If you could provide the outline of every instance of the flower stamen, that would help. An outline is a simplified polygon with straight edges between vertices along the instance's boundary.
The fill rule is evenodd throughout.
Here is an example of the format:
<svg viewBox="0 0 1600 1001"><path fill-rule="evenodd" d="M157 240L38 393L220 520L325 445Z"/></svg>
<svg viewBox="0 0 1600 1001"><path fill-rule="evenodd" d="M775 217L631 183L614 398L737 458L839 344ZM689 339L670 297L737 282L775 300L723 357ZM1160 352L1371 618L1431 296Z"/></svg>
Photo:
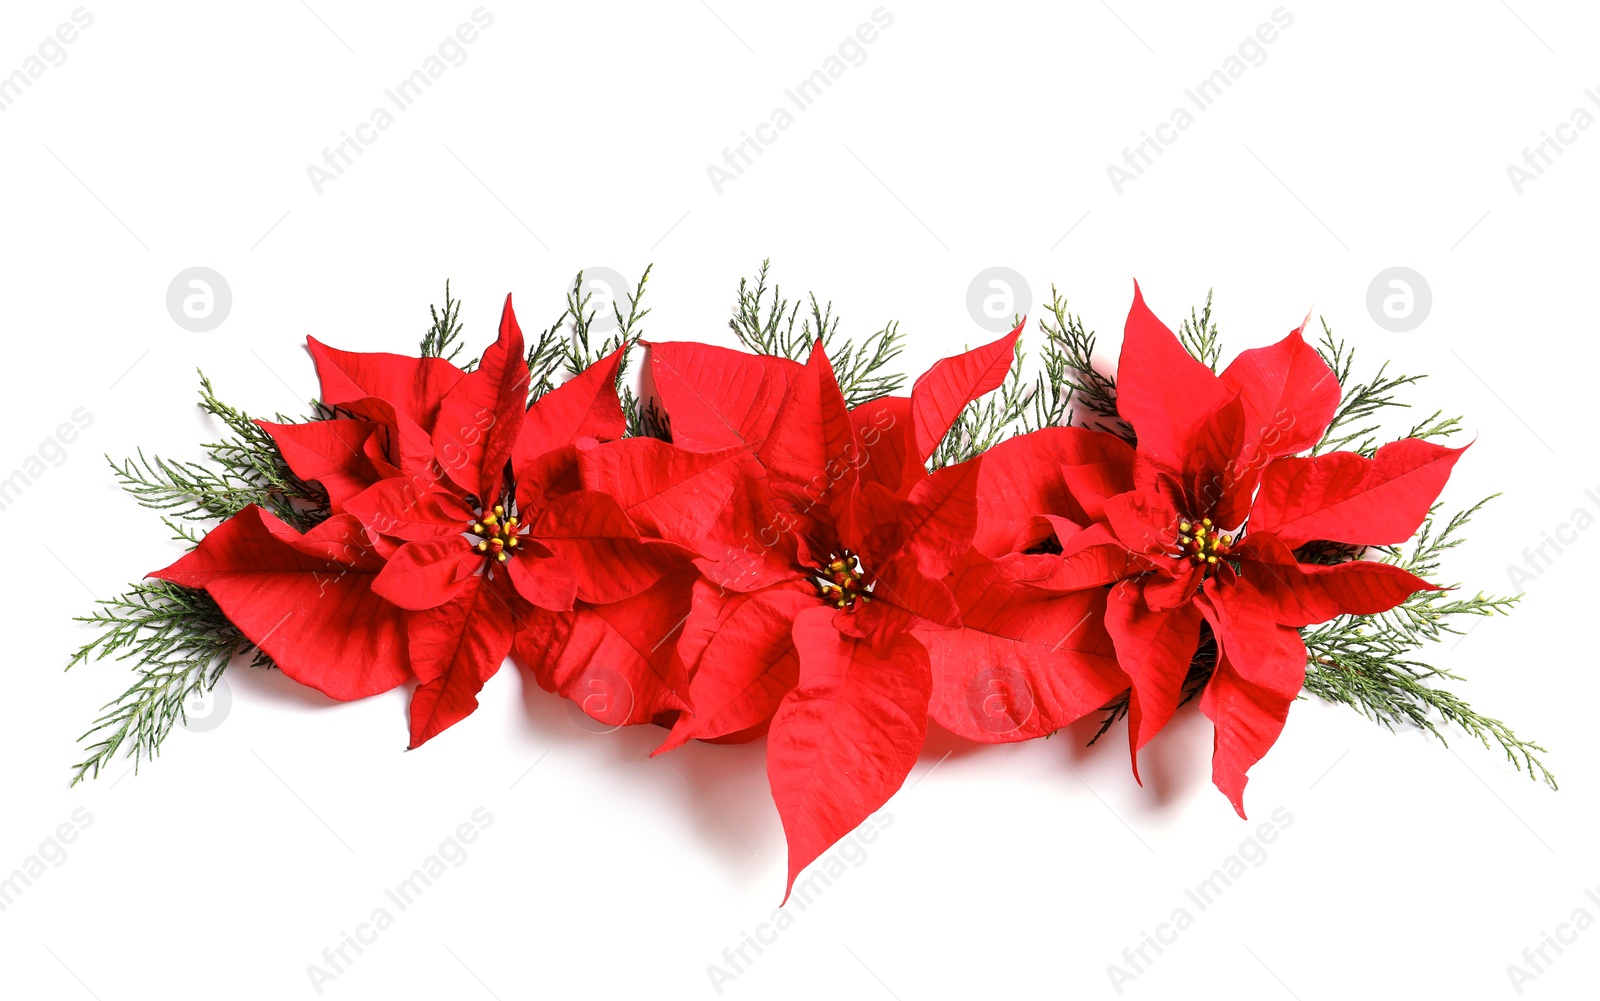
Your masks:
<svg viewBox="0 0 1600 1001"><path fill-rule="evenodd" d="M1173 556L1178 559L1187 559L1202 567L1214 566L1230 551L1234 541L1233 535L1224 533L1213 525L1212 520L1208 517L1197 520L1183 518L1178 525L1178 552Z"/></svg>
<svg viewBox="0 0 1600 1001"><path fill-rule="evenodd" d="M815 569L813 579L823 601L841 610L852 608L859 602L871 602L870 584L857 556L846 548L841 556L834 557L823 566Z"/></svg>
<svg viewBox="0 0 1600 1001"><path fill-rule="evenodd" d="M487 511L480 510L468 527L466 541L472 549L498 564L505 564L518 546L518 534L522 526L514 514L508 514L505 505L497 504Z"/></svg>

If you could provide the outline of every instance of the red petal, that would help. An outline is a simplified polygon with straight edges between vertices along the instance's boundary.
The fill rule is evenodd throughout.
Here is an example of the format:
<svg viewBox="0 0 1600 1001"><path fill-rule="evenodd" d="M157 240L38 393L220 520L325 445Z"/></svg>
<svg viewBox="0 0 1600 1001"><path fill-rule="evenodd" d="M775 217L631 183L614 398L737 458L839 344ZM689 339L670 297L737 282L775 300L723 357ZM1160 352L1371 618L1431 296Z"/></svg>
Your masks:
<svg viewBox="0 0 1600 1001"><path fill-rule="evenodd" d="M1200 710L1212 721L1215 728L1213 755L1213 782L1229 799L1241 817L1245 816L1242 800L1248 770L1275 742L1284 725L1292 698L1286 699L1242 679L1223 656L1200 699Z"/></svg>
<svg viewBox="0 0 1600 1001"><path fill-rule="evenodd" d="M846 509L847 519L841 530L843 544L856 552L870 573L905 555L913 557L922 574L932 578L944 578L956 560L967 553L976 523L976 492L979 464L978 459L941 469L919 482L907 498L896 496L878 483L867 483L857 491Z"/></svg>
<svg viewBox="0 0 1600 1001"><path fill-rule="evenodd" d="M586 602L614 602L646 590L665 573L686 567L689 553L669 543L641 539L635 526L612 497L595 491L579 491L554 498L534 523L529 536L569 562L576 573L578 598Z"/></svg>
<svg viewBox="0 0 1600 1001"><path fill-rule="evenodd" d="M594 605L579 603L572 612L554 612L528 607L520 612L514 650L517 659L546 691L557 692L575 702L598 721L611 726L649 723L662 712L688 709L679 693L688 685L678 658L676 637L689 613L693 572L667 575L647 590L623 601Z"/></svg>
<svg viewBox="0 0 1600 1001"><path fill-rule="evenodd" d="M911 489L908 499L911 504L904 526L910 550L917 556L919 567L925 575L935 578L946 576L956 561L968 552L976 529L978 513L976 497L982 461L981 457L937 470Z"/></svg>
<svg viewBox="0 0 1600 1001"><path fill-rule="evenodd" d="M339 405L340 411L384 428L387 433L381 436L375 435L368 439L369 459L375 449L379 453L384 463L399 466L399 472L416 475L429 475L440 479L444 476L435 461L430 433L409 416L386 401L373 397L348 402Z"/></svg>
<svg viewBox="0 0 1600 1001"><path fill-rule="evenodd" d="M580 471L577 445L568 445L532 458L515 459L513 465L516 482L515 500L519 519L524 522L530 522L557 497L582 489L584 485Z"/></svg>
<svg viewBox="0 0 1600 1001"><path fill-rule="evenodd" d="M1109 585L1150 569L1148 562L1132 555L1102 523L1077 531L1063 519L1046 517L1046 521L1059 526L1054 534L1064 547L1060 554L1010 554L998 560L1011 578L1038 588L1057 591L1073 591Z"/></svg>
<svg viewBox="0 0 1600 1001"><path fill-rule="evenodd" d="M527 601L540 608L557 611L570 611L575 605L578 587L577 573L568 561L558 557L542 558L519 555L505 563L505 568L516 591Z"/></svg>
<svg viewBox="0 0 1600 1001"><path fill-rule="evenodd" d="M362 447L363 453L370 464L378 479L383 479L401 475L407 471L403 468L404 456L397 456L402 465L394 465L386 443L389 434L376 433L368 436Z"/></svg>
<svg viewBox="0 0 1600 1001"><path fill-rule="evenodd" d="M1155 557L1161 565L1172 563L1165 556L1177 550L1180 519L1179 513L1163 494L1146 490L1136 490L1114 496L1104 503L1105 520L1115 535L1131 552Z"/></svg>
<svg viewBox="0 0 1600 1001"><path fill-rule="evenodd" d="M1377 614L1393 608L1417 591L1443 590L1395 565L1363 560L1328 566L1298 563L1285 545L1270 533L1259 532L1249 535L1240 549L1242 576L1260 593L1276 623L1297 628L1327 621L1342 614Z"/></svg>
<svg viewBox="0 0 1600 1001"><path fill-rule="evenodd" d="M731 497L714 524L714 531L701 542L700 549L707 557L697 562L709 579L731 590L751 591L795 577L797 565L811 565L811 555L800 556L802 541L796 531L800 523L794 515L776 509L763 481L742 474Z"/></svg>
<svg viewBox="0 0 1600 1001"><path fill-rule="evenodd" d="M1202 710L1216 726L1213 766L1214 784L1227 795L1241 817L1246 816L1241 802L1249 768L1267 752L1280 734L1290 706L1303 686L1307 654L1298 630L1272 622L1266 603L1247 582L1222 585L1214 578L1206 582L1204 595L1196 601L1210 623L1219 643L1219 662L1202 700Z"/></svg>
<svg viewBox="0 0 1600 1001"><path fill-rule="evenodd" d="M772 427L758 454L774 499L789 508L805 522L818 521L832 525L834 505L855 485L857 469L864 457L855 439L850 414L820 339L804 369L793 378Z"/></svg>
<svg viewBox="0 0 1600 1001"><path fill-rule="evenodd" d="M784 698L772 723L768 747L768 775L788 841L789 865L785 898L801 870L880 807L901 785L914 764L925 737L931 681L927 653L913 637L900 634L876 653L864 642L839 634L832 626L828 608L806 610L794 622L794 636L800 659L800 684Z"/></svg>
<svg viewBox="0 0 1600 1001"><path fill-rule="evenodd" d="M271 436L284 460L299 478L319 482L328 494L330 509L334 513L341 513L346 501L380 478L367 455L366 446L378 428L365 420L330 419L296 424L277 424L259 420L254 422Z"/></svg>
<svg viewBox="0 0 1600 1001"><path fill-rule="evenodd" d="M1138 775L1137 753L1168 722L1180 703L1185 679L1198 646L1202 612L1191 602L1169 610L1153 611L1144 603L1139 582L1123 581L1112 589L1106 610L1105 626L1113 641L1119 664L1132 681L1128 719L1130 746L1136 779Z"/></svg>
<svg viewBox="0 0 1600 1001"><path fill-rule="evenodd" d="M911 419L918 458L925 461L942 441L961 412L968 404L1002 385L1016 356L1016 345L1026 320L1005 336L973 350L938 361L915 382L911 395Z"/></svg>
<svg viewBox="0 0 1600 1001"><path fill-rule="evenodd" d="M1259 470L1271 459L1307 450L1318 443L1338 408L1342 393L1335 374L1302 336L1303 325L1275 345L1243 351L1219 376L1224 384L1238 392L1244 405L1247 430L1242 458L1248 467Z"/></svg>
<svg viewBox="0 0 1600 1001"><path fill-rule="evenodd" d="M927 475L923 458L917 455L912 441L911 398L887 396L859 405L850 411L851 421L865 457L859 464L859 477L862 482L877 482L893 493L902 495Z"/></svg>
<svg viewBox="0 0 1600 1001"><path fill-rule="evenodd" d="M1019 557L1036 558L1045 546L1071 538L1085 530L1084 526L1069 518L1057 515L1035 515L1018 534L1009 550L994 558ZM1125 552L1125 548L1113 536L1110 541ZM1100 525L1109 534L1110 530Z"/></svg>
<svg viewBox="0 0 1600 1001"><path fill-rule="evenodd" d="M1134 450L1116 436L1101 432L1090 432L1094 435L1093 450L1102 453L1100 458L1087 458L1088 449L1079 450L1085 457L1076 462L1064 462L1060 469L1060 473L1073 499L1090 520L1104 520L1104 501L1133 487Z"/></svg>
<svg viewBox="0 0 1600 1001"><path fill-rule="evenodd" d="M691 451L655 439L639 437L577 447L578 463L584 486L612 496L636 526L646 534L698 550L708 533L715 534L723 547L734 545L734 538L722 514L742 476L747 454L740 447L710 452Z"/></svg>
<svg viewBox="0 0 1600 1001"><path fill-rule="evenodd" d="M1246 433L1245 412L1242 402L1236 397L1226 401L1195 424L1185 439L1185 457L1181 469L1187 511L1181 512L1195 518L1211 517L1219 528L1237 528L1248 515L1261 468L1245 466L1240 460Z"/></svg>
<svg viewBox="0 0 1600 1001"><path fill-rule="evenodd" d="M876 565L891 560L905 548L920 519L918 506L907 498L897 496L879 484L869 482L853 493L847 506L845 524L840 527L842 545L854 550L869 571L875 569ZM816 557L826 558L829 554L814 553Z"/></svg>
<svg viewBox="0 0 1600 1001"><path fill-rule="evenodd" d="M511 649L513 628L505 598L480 576L446 605L409 615L410 651L414 670L422 683L413 694L410 706L411 748L415 748L473 712L478 704L476 696L486 681L495 674Z"/></svg>
<svg viewBox="0 0 1600 1001"><path fill-rule="evenodd" d="M1203 570L1198 566L1184 560L1174 568L1171 577L1153 576L1146 580L1144 588L1144 599L1147 606L1155 611L1164 611L1176 608L1191 600L1203 580Z"/></svg>
<svg viewBox="0 0 1600 1001"><path fill-rule="evenodd" d="M930 713L937 722L958 735L985 743L1013 742L1048 735L1104 705L1128 686L1103 623L1107 591L1101 589L1065 595L1041 591L1008 578L1003 567L985 560L972 560L958 570L951 586L962 613L959 630L920 630L917 635L927 649L934 677Z"/></svg>
<svg viewBox="0 0 1600 1001"><path fill-rule="evenodd" d="M308 348L314 359L321 382L321 402L331 406L341 406L370 397L385 401L426 431L431 431L443 400L464 375L456 366L440 358L418 358L385 353L357 353L332 348L308 336Z"/></svg>
<svg viewBox="0 0 1600 1001"><path fill-rule="evenodd" d="M619 348L558 387L542 395L528 411L515 445L513 455L518 464L587 436L599 439L621 439L626 432L626 423L616 388L617 373L623 359L624 349Z"/></svg>
<svg viewBox="0 0 1600 1001"><path fill-rule="evenodd" d="M382 480L353 497L346 504L347 510L372 531L391 537L412 541L461 536L474 521L474 514L457 493L446 489L439 483L418 474Z"/></svg>
<svg viewBox="0 0 1600 1001"><path fill-rule="evenodd" d="M486 562L485 556L473 550L465 538L454 536L430 540L405 543L391 558L374 580L372 585L373 591L397 606L416 611L435 608L454 600Z"/></svg>
<svg viewBox="0 0 1600 1001"><path fill-rule="evenodd" d="M529 373L523 353L523 338L507 295L497 340L484 353L477 368L463 379L444 399L431 437L439 463L460 487L479 498L487 507L498 500L506 466L518 437L527 404Z"/></svg>
<svg viewBox="0 0 1600 1001"><path fill-rule="evenodd" d="M791 630L799 613L820 606L815 589L800 583L783 584L750 594L728 593L702 580L695 585L693 608L678 647L692 671L688 699L693 713L683 715L670 738L658 753L690 740L728 736L768 722L789 690L798 682L799 662Z"/></svg>
<svg viewBox="0 0 1600 1001"><path fill-rule="evenodd" d="M1282 458L1268 466L1251 514L1251 528L1275 533L1291 550L1313 539L1361 545L1392 545L1408 540L1422 523L1464 449L1452 449L1419 439L1404 439L1380 447L1372 460L1353 453L1339 452L1308 458Z"/></svg>
<svg viewBox="0 0 1600 1001"><path fill-rule="evenodd" d="M692 342L650 344L650 366L656 392L670 418L672 441L687 448L710 450L743 444L758 452L771 429L790 380L797 376L802 367L787 359L741 352Z"/></svg>
<svg viewBox="0 0 1600 1001"><path fill-rule="evenodd" d="M1117 375L1117 412L1134 427L1141 448L1174 468L1180 467L1186 454L1186 440L1193 425L1203 416L1223 404L1232 393L1205 365L1192 358L1169 329L1147 308L1136 281L1134 298L1126 324Z"/></svg>
<svg viewBox="0 0 1600 1001"><path fill-rule="evenodd" d="M1032 518L1041 515L1065 516L1081 523L1102 518L1105 498L1132 489L1133 448L1113 435L1079 428L1051 427L1007 439L983 453L977 496L978 526L972 545L988 556L999 556L1013 551L1028 534Z"/></svg>
<svg viewBox="0 0 1600 1001"><path fill-rule="evenodd" d="M907 553L873 568L875 578L870 601L857 604L853 610L840 611L834 620L838 627L854 636L873 637L876 642L889 635L918 627L954 628L960 621L959 609L951 592L943 581L929 578L918 569L915 557Z"/></svg>
<svg viewBox="0 0 1600 1001"><path fill-rule="evenodd" d="M303 535L253 504L214 528L194 550L169 567L149 576L208 592L229 619L253 643L270 656L289 678L339 700L352 700L387 691L409 677L403 611L372 593L370 583L383 561L373 553L357 520L347 515L335 515Z"/></svg>
<svg viewBox="0 0 1600 1001"><path fill-rule="evenodd" d="M794 576L794 539L788 534L795 518L775 513L762 483L746 473L755 462L740 446L701 453L649 438L628 438L577 449L583 484L615 498L644 536L665 540L702 556L701 565L718 584L744 592Z"/></svg>

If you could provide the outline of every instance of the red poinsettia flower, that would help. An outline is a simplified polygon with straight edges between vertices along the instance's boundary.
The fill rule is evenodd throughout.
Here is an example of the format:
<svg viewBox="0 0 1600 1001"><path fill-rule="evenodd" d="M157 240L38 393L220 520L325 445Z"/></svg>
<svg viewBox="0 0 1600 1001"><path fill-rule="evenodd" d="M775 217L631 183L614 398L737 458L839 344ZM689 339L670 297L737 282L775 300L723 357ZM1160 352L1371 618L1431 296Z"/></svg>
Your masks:
<svg viewBox="0 0 1600 1001"><path fill-rule="evenodd" d="M1007 439L982 453L977 486L978 527L971 549L948 581L961 610L959 629L918 632L928 649L935 679L930 714L944 727L961 736L990 744L1047 736L1105 704L1129 687L1104 624L1107 587L1144 565L1076 502L1061 471L1067 467L1124 469L1131 464L1132 448L1111 434L1058 426Z"/></svg>
<svg viewBox="0 0 1600 1001"><path fill-rule="evenodd" d="M465 375L459 368L441 358L417 358L384 353L355 353L332 348L311 337L307 342L320 374L322 403L345 416L290 424L255 422L270 434L290 468L302 479L320 483L329 496L329 510L336 514L342 512L346 501L381 479L424 471L433 461L431 434L445 397Z"/></svg>
<svg viewBox="0 0 1600 1001"><path fill-rule="evenodd" d="M359 520L345 513L345 503L378 480L406 473L419 473L434 466L431 433L445 398L465 374L444 359L341 351L308 337L308 346L320 373L322 402L347 416L295 424L255 422L270 434L294 475L324 487L333 516L303 535L269 512L251 505L209 532L194 551L152 577L207 591L235 625L291 678L338 700L354 700L389 690L411 678L404 611L372 593L371 583L398 545L364 528Z"/></svg>
<svg viewBox="0 0 1600 1001"><path fill-rule="evenodd" d="M1015 449L1035 452L1046 488L1024 491L1012 519L1047 514L1062 555L1054 557L1058 585L1089 583L1108 569L1107 542L1123 548L1128 566L1108 595L1104 624L1131 689L1128 723L1136 776L1138 752L1176 711L1205 623L1218 643L1217 663L1201 698L1201 709L1216 725L1212 778L1242 816L1247 771L1275 742L1304 681L1305 649L1297 629L1342 615L1388 611L1416 591L1437 588L1394 565L1364 560L1328 565L1301 563L1294 551L1316 540L1363 546L1398 544L1414 535L1462 451L1411 438L1383 446L1371 459L1351 452L1297 457L1320 441L1340 402L1338 379L1296 329L1275 345L1243 352L1220 376L1190 356L1170 330L1148 310L1136 286L1119 362L1117 410L1136 432L1136 450L1101 432L1070 432L1066 449L1045 460L1060 442L1017 440ZM1103 692L1103 675L1077 682ZM1048 708L1060 718L1081 703ZM1033 694L1048 703L1052 689L1043 686Z"/></svg>
<svg viewBox="0 0 1600 1001"><path fill-rule="evenodd" d="M806 365L692 344L654 344L651 367L677 442L701 448L742 449L747 477L724 515L720 560L706 560L679 650L692 669L689 693L692 712L681 715L662 751L691 740L747 740L769 732L768 774L789 844L789 887L802 869L888 799L909 773L925 738L931 678L926 649L911 630L917 625L954 627L959 621L955 600L942 580L968 548L975 526L976 463L927 472L925 462L967 402L998 386L1009 366L1020 328L996 343L938 364L903 398L887 398L849 409L820 341Z"/></svg>
<svg viewBox="0 0 1600 1001"><path fill-rule="evenodd" d="M583 671L605 648L650 649L644 637L666 653L618 661L631 696L626 722L642 722L685 705L677 691L682 687L666 636L687 611L693 553L666 539L644 537L617 497L586 488L578 471L578 454L624 434L625 424L614 383L622 349L539 399L525 412L529 378L521 334L508 299L497 341L442 400L431 434L433 467L381 481L347 502L347 509L372 531L401 543L371 584L373 592L407 611L410 666L420 683L410 705L413 748L475 710L477 693L513 649L544 687L571 695L585 693ZM706 470L672 462L670 445L618 442L615 447L651 449L664 477Z"/></svg>
<svg viewBox="0 0 1600 1001"><path fill-rule="evenodd" d="M430 435L444 399L465 374L443 359L340 351L308 337L308 346L320 372L322 402L349 416L295 424L255 422L271 435L291 470L302 479L322 484L333 516L303 535L269 512L252 504L211 531L194 551L151 577L206 590L243 634L273 659L286 676L339 700L354 700L389 690L411 678L404 611L372 593L370 584L397 546L373 534L345 512L345 502L382 478L424 470L433 463Z"/></svg>
<svg viewBox="0 0 1600 1001"><path fill-rule="evenodd" d="M387 691L410 679L404 612L371 592L371 584L393 546L375 545L359 521L348 514L336 514L303 534L264 509L251 504L210 531L193 551L151 577L207 591L231 622L290 678L338 700L354 700Z"/></svg>
<svg viewBox="0 0 1600 1001"><path fill-rule="evenodd" d="M626 427L614 383L621 352L596 364L525 409L528 381L521 336L508 296L498 339L471 374L438 359L344 352L310 342L322 377L324 402L354 416L296 425L266 424L295 475L323 484L335 514L303 536L260 508L248 508L209 533L194 552L155 576L209 591L227 615L291 677L343 700L391 689L414 675L421 683L412 700L412 747L473 711L477 691L512 650L544 688L564 694L613 723L639 723L684 705L677 693L685 685L670 636L688 613L693 553L659 535L643 537L639 525L691 544L706 513L724 504L738 467L729 457L697 454L645 439L618 440ZM586 453L609 458L621 499L585 488L577 458ZM608 686L603 701L590 697L601 682Z"/></svg>

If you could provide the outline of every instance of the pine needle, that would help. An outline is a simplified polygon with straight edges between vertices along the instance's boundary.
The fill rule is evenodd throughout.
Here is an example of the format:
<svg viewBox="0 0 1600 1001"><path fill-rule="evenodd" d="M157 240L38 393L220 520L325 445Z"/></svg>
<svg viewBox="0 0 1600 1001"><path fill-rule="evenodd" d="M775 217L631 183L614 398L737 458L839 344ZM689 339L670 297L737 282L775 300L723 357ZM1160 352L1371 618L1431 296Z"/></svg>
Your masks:
<svg viewBox="0 0 1600 1001"><path fill-rule="evenodd" d="M186 721L186 702L212 691L232 657L255 649L206 593L161 581L136 583L126 594L99 602L103 609L76 619L97 626L103 631L74 654L67 667L110 656L119 661L133 661L134 683L102 708L102 713L80 739L88 756L73 766L72 785L95 776L123 753L132 759L136 771L141 760L153 760L175 725ZM271 666L265 655L256 650L253 666Z"/></svg>
<svg viewBox="0 0 1600 1001"><path fill-rule="evenodd" d="M848 405L853 407L895 392L904 385L905 375L883 371L902 352L905 343L897 322L891 321L859 342L838 338L839 317L834 315L832 301L822 305L814 294L808 294L809 312L801 315L802 302L785 300L778 285L773 284L769 300L767 282L771 262L765 259L753 280L741 279L735 313L728 323L742 345L753 352L777 356L804 363L820 337Z"/></svg>

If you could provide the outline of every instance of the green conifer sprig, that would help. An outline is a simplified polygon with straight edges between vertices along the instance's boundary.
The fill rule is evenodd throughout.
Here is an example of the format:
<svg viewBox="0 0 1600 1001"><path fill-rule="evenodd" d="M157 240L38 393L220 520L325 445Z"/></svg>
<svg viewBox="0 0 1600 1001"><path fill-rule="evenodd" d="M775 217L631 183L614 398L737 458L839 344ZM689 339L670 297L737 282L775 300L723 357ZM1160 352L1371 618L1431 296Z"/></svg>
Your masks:
<svg viewBox="0 0 1600 1001"><path fill-rule="evenodd" d="M1117 416L1115 381L1099 372L1092 359L1097 336L1084 327L1081 317L1068 311L1066 299L1052 286L1052 299L1039 326L1046 338L1040 353L1040 370L1030 384L1024 384L1026 356L1020 342L1007 380L997 392L967 405L931 459L934 468L968 460L1012 435L1050 427L1074 425L1114 433L1131 443L1133 430Z"/></svg>
<svg viewBox="0 0 1600 1001"><path fill-rule="evenodd" d="M444 307L440 308L433 304L429 306L432 323L422 338L419 349L419 356L440 358L454 363L464 345L459 342L462 326L459 318L460 302L452 297L448 278L445 284ZM475 360L460 366L465 371L470 371L476 364Z"/></svg>
<svg viewBox="0 0 1600 1001"><path fill-rule="evenodd" d="M124 595L100 602L102 610L76 619L97 626L102 632L73 655L67 667L110 656L119 661L133 661L134 682L107 705L81 739L87 757L73 766L72 784L96 776L122 755L131 758L136 769L141 761L154 759L175 725L187 721L186 706L192 699L210 692L233 657L255 651L254 666L268 666L269 660L247 640L206 593L157 580L137 583Z"/></svg>
<svg viewBox="0 0 1600 1001"><path fill-rule="evenodd" d="M1010 436L1049 427L1074 425L1113 433L1132 443L1133 431L1117 414L1115 380L1099 373L1093 359L1097 336L1084 327L1081 317L1068 311L1066 299L1052 286L1052 299L1039 325L1046 339L1041 352L1040 370L1030 385L1023 383L1026 357L1019 342L1016 357L1001 390L968 404L932 458L934 468L970 459ZM1203 313L1192 311L1190 320L1185 320L1180 335L1185 346L1213 368L1221 352L1217 329L1211 318L1211 298L1209 293Z"/></svg>
<svg viewBox="0 0 1600 1001"><path fill-rule="evenodd" d="M753 352L777 356L804 363L820 337L848 405L852 407L895 392L904 385L905 375L883 371L903 350L905 339L893 320L861 341L837 339L839 318L832 313L832 301L822 305L814 294L808 294L809 312L802 317L800 301L791 302L781 295L781 288L774 283L767 298L770 260L764 260L753 280L741 278L735 312L728 324L742 345Z"/></svg>
<svg viewBox="0 0 1600 1001"><path fill-rule="evenodd" d="M185 719L185 703L210 691L235 655L253 652L252 666L269 667L272 662L242 635L205 591L149 580L132 584L126 593L98 602L99 610L77 619L97 628L100 634L75 651L67 667L107 657L132 662L134 682L104 707L91 728L80 738L87 756L74 766L72 783L95 776L122 753L138 762L153 759L175 725ZM201 461L171 460L139 454L119 464L107 457L119 482L141 505L161 512L163 523L192 548L201 540L200 526L220 521L255 503L303 532L328 517L326 493L317 485L300 479L288 468L271 437L243 411L219 401L209 380L201 373L201 409L220 420L227 433L217 441L203 445ZM314 419L332 417L336 411L314 404ZM279 413L278 424L293 420Z"/></svg>
<svg viewBox="0 0 1600 1001"><path fill-rule="evenodd" d="M182 524L224 519L255 503L303 531L327 517L326 495L319 487L295 476L283 459L271 437L244 412L217 399L210 380L201 372L200 409L221 420L227 433L217 441L201 445L205 457L199 461L175 460L143 455L142 449L121 463L106 457L119 483L143 506L163 513L163 519L182 538L197 543L192 530ZM289 423L296 419L276 414L276 423ZM332 412L319 407L317 416L328 416Z"/></svg>
<svg viewBox="0 0 1600 1001"><path fill-rule="evenodd" d="M1052 300L1039 324L1047 340L1041 350L1042 373L1039 389L1035 394L1035 411L1028 430L1044 427L1074 425L1115 434L1132 444L1134 438L1133 431L1117 412L1115 379L1099 372L1093 358L1097 342L1096 334L1084 327L1081 317L1068 311L1066 300L1052 284Z"/></svg>
<svg viewBox="0 0 1600 1001"><path fill-rule="evenodd" d="M950 430L937 446L929 464L935 469L972 459L1025 427L1043 386L1042 378L1027 382L1024 377L1025 355L1019 342L1012 365L1005 381L998 390L968 404L957 417Z"/></svg>
<svg viewBox="0 0 1600 1001"><path fill-rule="evenodd" d="M1213 290L1209 290L1202 310L1191 309L1190 317L1183 320L1177 333L1178 340L1192 356L1215 372L1221 356L1220 332L1212 317L1213 309Z"/></svg>
<svg viewBox="0 0 1600 1001"><path fill-rule="evenodd" d="M615 298L611 304L616 328L596 342L594 324L598 311L590 306L594 293L583 291L584 274L580 270L566 296L566 309L552 326L542 331L527 353L530 376L530 404L564 380L562 376L574 375L620 348L623 352L616 379L629 436L667 437L665 415L650 401L641 400L626 380L634 351L643 335L642 322L652 309L641 307L653 265L647 265L629 298L626 315Z"/></svg>
<svg viewBox="0 0 1600 1001"><path fill-rule="evenodd" d="M1468 597L1453 589L1419 592L1391 611L1374 615L1346 616L1301 631L1309 656L1304 690L1329 702L1347 705L1391 729L1403 723L1424 729L1447 744L1442 727L1454 726L1479 740L1487 749L1497 743L1514 766L1556 788L1556 779L1538 756L1547 750L1536 742L1520 739L1506 723L1480 713L1439 683L1463 681L1458 674L1414 658L1426 646L1463 633L1463 617L1507 615L1522 596L1492 596L1480 592ZM1437 504L1407 551L1395 546L1378 551L1381 558L1426 579L1438 575L1444 553L1464 542L1461 531L1492 496L1440 522Z"/></svg>
<svg viewBox="0 0 1600 1001"><path fill-rule="evenodd" d="M1327 322L1322 319L1323 335L1317 345L1318 352L1337 378L1343 390L1341 403L1322 439L1311 451L1314 456L1325 452L1346 450L1370 457L1381 443L1376 436L1383 430L1383 415L1392 408L1409 409L1411 405L1398 397L1396 392L1419 383L1425 376L1389 375L1389 362L1384 362L1373 376L1362 382L1351 382L1355 352L1341 339L1336 340ZM1441 410L1412 426L1406 436L1428 439L1446 437L1461 430L1461 417L1444 417Z"/></svg>
<svg viewBox="0 0 1600 1001"><path fill-rule="evenodd" d="M528 347L526 361L530 376L528 405L530 406L546 393L555 388L562 381L560 377L565 368L567 354L565 346L565 323L569 313L565 309L551 326L540 331Z"/></svg>

